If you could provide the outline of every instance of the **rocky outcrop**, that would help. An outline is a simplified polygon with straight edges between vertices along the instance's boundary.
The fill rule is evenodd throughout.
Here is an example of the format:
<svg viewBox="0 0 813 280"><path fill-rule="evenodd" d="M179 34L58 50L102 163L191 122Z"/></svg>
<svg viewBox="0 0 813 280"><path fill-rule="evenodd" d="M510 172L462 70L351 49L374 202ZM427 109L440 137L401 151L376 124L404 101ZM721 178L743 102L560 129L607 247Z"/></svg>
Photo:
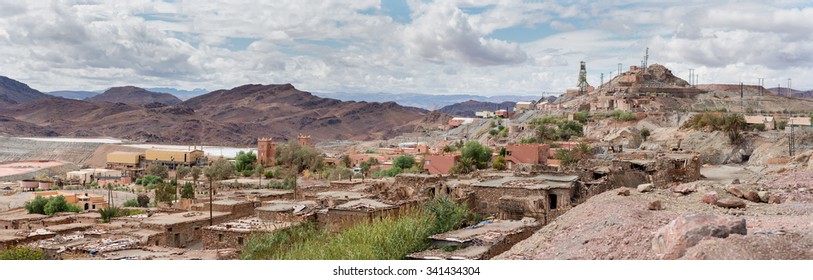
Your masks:
<svg viewBox="0 0 813 280"><path fill-rule="evenodd" d="M657 231L652 242L652 250L660 259L676 259L682 257L688 249L705 239L710 238L725 238L732 234L738 234L743 235L747 234L745 219L719 216L704 214L695 214L679 217Z"/></svg>

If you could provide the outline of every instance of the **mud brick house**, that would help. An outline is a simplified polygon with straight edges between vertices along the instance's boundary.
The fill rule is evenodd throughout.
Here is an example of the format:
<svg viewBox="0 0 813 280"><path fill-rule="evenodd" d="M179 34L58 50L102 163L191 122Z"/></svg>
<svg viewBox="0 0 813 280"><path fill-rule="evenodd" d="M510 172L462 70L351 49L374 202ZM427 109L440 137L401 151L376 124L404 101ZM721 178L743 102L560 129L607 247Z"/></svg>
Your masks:
<svg viewBox="0 0 813 280"><path fill-rule="evenodd" d="M205 227L203 230L202 241L204 249L219 249L236 248L240 251L252 234L272 232L278 230L289 228L299 223L265 221L255 217L252 217Z"/></svg>
<svg viewBox="0 0 813 280"><path fill-rule="evenodd" d="M306 198L315 200L325 207L334 207L334 206L346 203L350 201L366 198L373 198L373 194L361 193L363 192L343 191L328 191L324 192L320 192Z"/></svg>
<svg viewBox="0 0 813 280"><path fill-rule="evenodd" d="M428 260L437 259L459 259L466 260L489 259L509 249L516 243L529 237L537 229L542 225L532 218L527 218L517 221L495 220L484 221L477 225L431 236L430 239L433 247L441 247L464 248L462 249L452 250L434 249L416 253L409 255L408 258L415 259L424 259Z"/></svg>
<svg viewBox="0 0 813 280"><path fill-rule="evenodd" d="M695 153L670 153L666 154L658 154L654 159L634 160L628 160L632 164L631 169L646 172L650 178L651 182L657 187L662 187L674 183L683 183L695 181L700 178L700 163L699 156Z"/></svg>
<svg viewBox="0 0 813 280"><path fill-rule="evenodd" d="M202 235L202 228L209 225L209 213L197 212L183 212L167 215L153 216L144 220L141 225L142 228L162 232L162 235L155 239L155 244L150 245L182 248L192 243L201 241ZM213 223L217 224L225 222L229 219L231 214L227 212L213 212Z"/></svg>
<svg viewBox="0 0 813 280"><path fill-rule="evenodd" d="M255 211L254 202L242 200L223 199L225 200L217 200L212 203L212 210L219 212L226 212L231 213L230 218L232 219L236 219L248 216L254 215ZM198 205L203 205L203 207L193 207L193 211L197 211L208 212L209 210L208 202Z"/></svg>
<svg viewBox="0 0 813 280"><path fill-rule="evenodd" d="M400 210L399 206L386 203L370 199L358 199L330 208L326 212L322 212L317 217L319 224L325 228L332 231L340 231L349 228L356 224L368 222L373 222L374 220L393 215L398 215Z"/></svg>
<svg viewBox="0 0 813 280"><path fill-rule="evenodd" d="M276 165L276 145L271 138L258 138L258 148L257 157L258 163L264 166L269 167Z"/></svg>
<svg viewBox="0 0 813 280"><path fill-rule="evenodd" d="M0 216L0 229L24 229L26 230L42 228L43 226L41 220L48 218L48 216L39 214L20 214L16 215L8 215Z"/></svg>
<svg viewBox="0 0 813 280"><path fill-rule="evenodd" d="M547 162L550 146L547 144L513 144L507 146L505 158L506 166L509 170L514 170L518 164L538 164L545 165Z"/></svg>
<svg viewBox="0 0 813 280"><path fill-rule="evenodd" d="M459 159L461 157L457 154L440 154L436 155L428 155L424 156L424 161L423 168L433 175L442 174L449 174L451 169Z"/></svg>
<svg viewBox="0 0 813 280"><path fill-rule="evenodd" d="M260 219L266 221L302 222L308 220L313 216L315 219L314 212L318 205L318 203L314 201L272 201L269 203L256 209L257 214Z"/></svg>
<svg viewBox="0 0 813 280"><path fill-rule="evenodd" d="M255 201L259 201L263 202L268 201L286 199L293 199L294 190L287 190L265 189L249 189L247 190L239 190L235 192L238 195L245 197L246 200Z"/></svg>
<svg viewBox="0 0 813 280"><path fill-rule="evenodd" d="M571 208L576 193L578 176L572 175L561 175L543 174L532 177L506 177L473 184L471 189L474 194L477 213L487 215L504 215L512 217L536 216L542 224L546 224L553 219ZM525 197L531 207L527 208L516 208L516 198ZM511 211L523 211L518 213L505 213Z"/></svg>

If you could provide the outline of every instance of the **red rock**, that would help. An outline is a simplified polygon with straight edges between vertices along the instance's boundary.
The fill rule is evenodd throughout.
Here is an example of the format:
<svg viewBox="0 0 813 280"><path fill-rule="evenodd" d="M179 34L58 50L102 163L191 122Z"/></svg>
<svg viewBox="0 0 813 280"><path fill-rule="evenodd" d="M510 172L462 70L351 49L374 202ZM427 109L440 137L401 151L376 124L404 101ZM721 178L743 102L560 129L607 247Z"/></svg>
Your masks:
<svg viewBox="0 0 813 280"><path fill-rule="evenodd" d="M709 238L725 238L732 234L736 234L747 235L746 223L744 219L704 214L693 214L679 217L657 231L652 241L652 250L659 257L663 259L676 259L681 257L685 254L687 249L697 244L704 239Z"/></svg>
<svg viewBox="0 0 813 280"><path fill-rule="evenodd" d="M718 199L717 192L711 191L713 192L708 192L704 194L702 200L703 202L708 204L715 205Z"/></svg>
<svg viewBox="0 0 813 280"><path fill-rule="evenodd" d="M739 189L738 188L733 186L730 186L725 190L729 193L739 198L743 198L744 197L744 193Z"/></svg>
<svg viewBox="0 0 813 280"><path fill-rule="evenodd" d="M768 203L773 204L779 204L781 203L781 199L779 197L772 195L771 195L768 200Z"/></svg>
<svg viewBox="0 0 813 280"><path fill-rule="evenodd" d="M724 199L720 199L714 204L717 206L727 208L745 208L746 204L743 200L735 198L722 198Z"/></svg>
<svg viewBox="0 0 813 280"><path fill-rule="evenodd" d="M749 191L744 194L744 198L750 201L758 203L762 201L761 200L757 192L755 191Z"/></svg>
<svg viewBox="0 0 813 280"><path fill-rule="evenodd" d="M679 185L672 188L672 192L681 194L686 195L688 194L696 191L696 189L695 185Z"/></svg>
<svg viewBox="0 0 813 280"><path fill-rule="evenodd" d="M622 187L617 189L617 195L628 196L630 195L630 189L626 187Z"/></svg>
<svg viewBox="0 0 813 280"><path fill-rule="evenodd" d="M649 203L648 208L650 210L655 210L653 211L661 210L663 209L662 204L663 203L659 200L656 200Z"/></svg>

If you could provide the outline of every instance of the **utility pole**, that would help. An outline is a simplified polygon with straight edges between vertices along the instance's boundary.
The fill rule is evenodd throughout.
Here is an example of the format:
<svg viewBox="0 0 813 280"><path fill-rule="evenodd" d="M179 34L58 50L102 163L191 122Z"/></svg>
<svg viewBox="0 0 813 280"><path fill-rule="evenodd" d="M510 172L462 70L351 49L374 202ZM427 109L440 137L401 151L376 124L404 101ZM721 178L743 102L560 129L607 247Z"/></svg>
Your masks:
<svg viewBox="0 0 813 280"><path fill-rule="evenodd" d="M601 78L600 88L601 87L602 87L604 83L604 73L602 72L600 76Z"/></svg>
<svg viewBox="0 0 813 280"><path fill-rule="evenodd" d="M618 70L617 75L621 75L622 73L622 63L618 63Z"/></svg>
<svg viewBox="0 0 813 280"><path fill-rule="evenodd" d="M643 63L643 68L646 68L648 65L648 56L649 58L648 52L649 48L647 46L646 50Z"/></svg>
<svg viewBox="0 0 813 280"><path fill-rule="evenodd" d="M788 91L788 97L791 97L792 96L793 92L791 84L791 78L788 78L788 87L787 85Z"/></svg>
<svg viewBox="0 0 813 280"><path fill-rule="evenodd" d="M693 86L694 70L695 69L689 69L689 81L690 87Z"/></svg>

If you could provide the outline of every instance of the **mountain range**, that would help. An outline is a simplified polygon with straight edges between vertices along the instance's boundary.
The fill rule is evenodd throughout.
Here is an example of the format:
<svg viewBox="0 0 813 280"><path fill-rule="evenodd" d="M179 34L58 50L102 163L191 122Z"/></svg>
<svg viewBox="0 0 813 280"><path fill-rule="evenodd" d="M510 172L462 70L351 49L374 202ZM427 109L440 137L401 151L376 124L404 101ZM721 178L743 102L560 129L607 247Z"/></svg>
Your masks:
<svg viewBox="0 0 813 280"><path fill-rule="evenodd" d="M145 142L162 143L225 145L252 145L260 137L272 137L277 141L286 141L300 134L311 135L314 141L335 140L367 140L389 138L405 132L417 131L437 126L447 120L448 116L418 108L402 106L393 102L352 102L320 97L298 90L289 84L273 85L246 85L227 90L213 91L173 105L166 105L159 102L121 102L126 100L106 99L101 101L68 99L46 95L14 80L4 78L0 84L0 99L7 104L0 107L0 134L25 136L113 137ZM107 97L122 96L122 93L147 91L134 87L122 87L108 92Z"/></svg>
<svg viewBox="0 0 813 280"><path fill-rule="evenodd" d="M475 101L497 103L508 102L531 101L537 101L544 95L534 96L514 95L484 96L464 94L451 94L447 95L443 94L427 94L405 93L400 94L386 93L349 93L339 92L333 93L321 92L313 94L323 97L339 99L345 101L389 102L387 101L395 102L404 106L409 106L421 108L429 110L437 110L446 106L471 100Z"/></svg>

